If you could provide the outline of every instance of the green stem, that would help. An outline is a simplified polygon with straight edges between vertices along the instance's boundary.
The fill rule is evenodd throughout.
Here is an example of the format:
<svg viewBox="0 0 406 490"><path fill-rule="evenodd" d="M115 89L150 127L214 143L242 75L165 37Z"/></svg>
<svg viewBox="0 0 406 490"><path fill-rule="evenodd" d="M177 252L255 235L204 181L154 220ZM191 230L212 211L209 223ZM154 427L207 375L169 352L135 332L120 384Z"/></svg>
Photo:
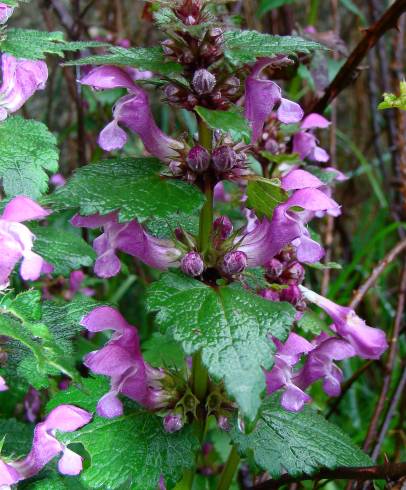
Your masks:
<svg viewBox="0 0 406 490"><path fill-rule="evenodd" d="M307 23L308 25L313 26L316 24L318 17L319 6L320 0L311 0L310 10Z"/></svg>
<svg viewBox="0 0 406 490"><path fill-rule="evenodd" d="M203 365L200 352L198 352L193 356L192 375L192 390L195 396L202 402L204 402L207 391L208 385L208 375L207 370Z"/></svg>
<svg viewBox="0 0 406 490"><path fill-rule="evenodd" d="M240 457L234 445L231 450L228 458L222 473L216 490L229 490L233 480L235 474L238 468L240 461Z"/></svg>

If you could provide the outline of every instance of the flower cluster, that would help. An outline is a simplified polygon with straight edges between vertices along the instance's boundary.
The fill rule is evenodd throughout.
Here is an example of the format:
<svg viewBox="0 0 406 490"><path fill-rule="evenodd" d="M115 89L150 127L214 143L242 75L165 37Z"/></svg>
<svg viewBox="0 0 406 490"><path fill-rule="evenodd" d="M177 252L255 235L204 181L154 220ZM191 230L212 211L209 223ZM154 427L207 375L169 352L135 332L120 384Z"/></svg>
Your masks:
<svg viewBox="0 0 406 490"><path fill-rule="evenodd" d="M59 472L65 475L78 475L82 470L82 458L56 439L55 435L57 430L64 432L72 432L82 427L90 422L91 418L91 414L80 408L70 405L60 405L49 413L45 421L36 425L34 432L32 448L28 455L25 458L12 461L7 461L0 459L0 487L13 485L37 474L53 459L62 453L62 456L58 463L58 468Z"/></svg>

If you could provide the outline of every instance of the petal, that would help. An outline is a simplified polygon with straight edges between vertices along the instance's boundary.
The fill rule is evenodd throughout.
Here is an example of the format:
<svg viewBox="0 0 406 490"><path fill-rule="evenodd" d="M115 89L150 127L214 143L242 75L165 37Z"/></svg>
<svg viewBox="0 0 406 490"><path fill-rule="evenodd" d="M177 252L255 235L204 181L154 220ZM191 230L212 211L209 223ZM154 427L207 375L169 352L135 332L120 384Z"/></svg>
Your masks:
<svg viewBox="0 0 406 490"><path fill-rule="evenodd" d="M307 188L318 188L324 185L322 181L311 173L301 169L295 169L291 171L281 179L281 186L285 191Z"/></svg>
<svg viewBox="0 0 406 490"><path fill-rule="evenodd" d="M328 153L322 148L316 145L315 145L312 151L312 152L309 153L308 158L314 161L322 162L326 162L330 160L330 157Z"/></svg>
<svg viewBox="0 0 406 490"><path fill-rule="evenodd" d="M88 412L82 409L72 405L60 405L51 411L43 423L47 430L54 430L56 429L65 432L72 432L89 423L93 416Z"/></svg>
<svg viewBox="0 0 406 490"><path fill-rule="evenodd" d="M5 24L10 16L13 14L14 8L6 4L0 3L0 25Z"/></svg>
<svg viewBox="0 0 406 490"><path fill-rule="evenodd" d="M109 250L102 255L97 258L95 263L94 270L97 276L104 278L108 278L116 276L120 272L121 268L121 263L119 259L113 250Z"/></svg>
<svg viewBox="0 0 406 490"><path fill-rule="evenodd" d="M115 309L111 307L107 306L101 306L94 309L81 320L80 324L84 327L91 332L97 332L107 330L123 331L126 327L127 329L129 325L122 315Z"/></svg>
<svg viewBox="0 0 406 490"><path fill-rule="evenodd" d="M127 72L120 68L115 66L100 66L93 69L79 81L84 85L88 85L96 89L111 89L121 87L131 90L136 87L130 76L129 76Z"/></svg>
<svg viewBox="0 0 406 490"><path fill-rule="evenodd" d="M33 252L29 251L29 252L24 253L23 259L20 270L21 277L25 280L35 280L40 277L44 261L41 256Z"/></svg>
<svg viewBox="0 0 406 490"><path fill-rule="evenodd" d="M117 222L117 213L113 212L106 215L102 215L98 214L87 216L82 216L78 214L74 215L70 222L73 226L78 227L94 228L98 228L110 222Z"/></svg>
<svg viewBox="0 0 406 490"><path fill-rule="evenodd" d="M293 124L298 122L302 119L304 114L303 110L300 105L294 102L284 98L282 98L281 103L277 111L277 117L280 122L287 124Z"/></svg>
<svg viewBox="0 0 406 490"><path fill-rule="evenodd" d="M293 193L293 194L285 203L281 205L286 209L293 207L300 207L308 211L327 211L331 209L338 209L341 207L334 200L329 197L323 192L318 189L310 188L306 188L304 189L300 189Z"/></svg>
<svg viewBox="0 0 406 490"><path fill-rule="evenodd" d="M16 469L11 466L12 465L7 464L0 459L0 486L5 485L10 486L15 484L24 478Z"/></svg>
<svg viewBox="0 0 406 490"><path fill-rule="evenodd" d="M20 222L31 220L38 220L44 218L50 214L51 212L43 208L34 201L27 197L23 196L17 196L8 203L4 209L3 213L1 218L9 221Z"/></svg>
<svg viewBox="0 0 406 490"><path fill-rule="evenodd" d="M320 244L313 240L307 235L303 234L298 240L298 245L296 246L297 258L299 262L314 263L320 261L325 254L325 250L323 248Z"/></svg>
<svg viewBox="0 0 406 490"><path fill-rule="evenodd" d="M326 128L332 123L322 116L316 113L312 113L307 116L304 119L301 125L301 129L306 130L304 129L322 128Z"/></svg>
<svg viewBox="0 0 406 490"><path fill-rule="evenodd" d="M293 144L292 149L293 153L298 153L301 159L303 160L312 153L316 145L316 139L313 134L301 131L294 135L293 140Z"/></svg>
<svg viewBox="0 0 406 490"><path fill-rule="evenodd" d="M302 410L304 404L310 401L312 398L295 385L292 384L287 387L281 398L281 403L282 407L289 411L296 412Z"/></svg>
<svg viewBox="0 0 406 490"><path fill-rule="evenodd" d="M101 148L106 151L111 151L123 148L127 141L127 135L125 131L118 125L118 120L114 119L103 129L99 135L98 139L98 143Z"/></svg>
<svg viewBox="0 0 406 490"><path fill-rule="evenodd" d="M62 457L58 463L58 470L61 474L73 476L77 475L81 472L83 467L82 460L81 456L70 450L71 449L66 448L63 453Z"/></svg>
<svg viewBox="0 0 406 490"><path fill-rule="evenodd" d="M102 417L109 418L114 418L123 415L123 405L121 401L117 398L117 393L113 392L109 392L100 399L97 405L97 414Z"/></svg>
<svg viewBox="0 0 406 490"><path fill-rule="evenodd" d="M0 392L8 390L8 387L4 379L0 375Z"/></svg>

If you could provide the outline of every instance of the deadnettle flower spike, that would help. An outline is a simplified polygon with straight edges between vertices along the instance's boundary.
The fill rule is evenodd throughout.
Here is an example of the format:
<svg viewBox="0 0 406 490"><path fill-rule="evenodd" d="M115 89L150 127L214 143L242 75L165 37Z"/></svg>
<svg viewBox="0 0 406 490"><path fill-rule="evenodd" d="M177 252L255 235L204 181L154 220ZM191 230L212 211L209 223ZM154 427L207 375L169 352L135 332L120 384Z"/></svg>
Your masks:
<svg viewBox="0 0 406 490"><path fill-rule="evenodd" d="M45 61L17 59L10 55L5 53L1 55L2 77L2 83L0 87L0 121L5 120L10 113L13 113L20 109L25 103L37 90L44 89L48 76L48 70Z"/></svg>
<svg viewBox="0 0 406 490"><path fill-rule="evenodd" d="M228 275L232 275L240 273L246 268L248 263L247 256L244 252L238 250L229 252L224 256L222 264L222 270Z"/></svg>
<svg viewBox="0 0 406 490"><path fill-rule="evenodd" d="M377 328L373 328L367 325L365 321L358 316L353 309L341 306L336 304L330 300L300 285L301 291L306 299L320 307L330 316L333 321L332 330L350 343L354 349L356 354L365 359L378 359L388 347L385 332Z"/></svg>
<svg viewBox="0 0 406 490"><path fill-rule="evenodd" d="M194 251L188 253L182 258L181 263L181 268L183 272L187 275L194 277L200 276L204 270L204 264L203 260L201 256L198 252L192 252Z"/></svg>
<svg viewBox="0 0 406 490"><path fill-rule="evenodd" d="M23 259L20 268L20 274L24 280L36 280L40 275L45 262L40 256L32 251L33 243L35 237L32 233L22 222L37 219L43 219L51 213L44 209L35 202L28 198L23 196L17 196L8 203L5 207L3 213L0 217L0 254L1 258L0 267L0 289L7 287L9 277L14 267L20 259Z"/></svg>
<svg viewBox="0 0 406 490"><path fill-rule="evenodd" d="M226 172L230 170L237 164L238 158L237 154L230 146L224 145L215 149L212 153L212 159L214 168L219 172Z"/></svg>
<svg viewBox="0 0 406 490"><path fill-rule="evenodd" d="M197 173L201 173L207 170L210 164L210 155L208 151L203 147L201 145L197 145L192 148L189 152L186 159L188 165L191 170Z"/></svg>
<svg viewBox="0 0 406 490"><path fill-rule="evenodd" d="M6 4L2 3L0 3L0 25L5 24L11 15L13 14L14 8Z"/></svg>
<svg viewBox="0 0 406 490"><path fill-rule="evenodd" d="M216 84L216 80L215 76L205 69L198 69L194 74L192 82L193 87L196 93L200 95L210 94L213 90Z"/></svg>

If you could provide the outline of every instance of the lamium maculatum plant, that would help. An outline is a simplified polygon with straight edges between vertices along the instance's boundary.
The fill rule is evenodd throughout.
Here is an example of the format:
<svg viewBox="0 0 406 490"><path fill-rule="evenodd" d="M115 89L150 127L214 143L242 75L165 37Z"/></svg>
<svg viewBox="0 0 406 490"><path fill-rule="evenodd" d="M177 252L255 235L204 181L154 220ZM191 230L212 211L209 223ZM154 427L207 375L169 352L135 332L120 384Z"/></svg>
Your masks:
<svg viewBox="0 0 406 490"><path fill-rule="evenodd" d="M320 271L336 267L323 247L324 227L345 212L334 192L348 177L332 163L323 145L331 120L302 102L288 82L315 56L328 57L325 46L305 36L279 36L238 28L225 1L195 0L145 2L142 18L156 30L144 47L82 29L50 2L69 27L69 42L59 33L13 28L18 1L0 3L1 32L0 141L0 489L50 488L155 490L246 489L270 480L310 479L320 471L371 466L373 460L358 447L359 440L322 416L332 397L339 397L352 372L349 366L378 362L388 348L387 334L377 325L369 326L347 300L336 302L321 293ZM74 172L63 162L71 157L57 150L64 136L55 136L45 124L28 116L37 111L46 91L66 77L80 118L67 132L77 134L78 161ZM62 66L46 56L66 56Z"/></svg>

